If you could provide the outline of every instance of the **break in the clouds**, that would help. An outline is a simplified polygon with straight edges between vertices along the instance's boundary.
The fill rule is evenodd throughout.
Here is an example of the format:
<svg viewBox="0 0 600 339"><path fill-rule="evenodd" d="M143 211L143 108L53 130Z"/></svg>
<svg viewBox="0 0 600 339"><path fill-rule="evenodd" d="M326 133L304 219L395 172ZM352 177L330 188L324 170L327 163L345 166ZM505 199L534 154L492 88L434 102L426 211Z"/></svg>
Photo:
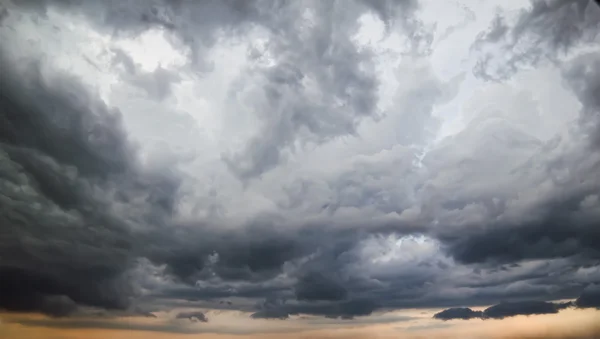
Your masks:
<svg viewBox="0 0 600 339"><path fill-rule="evenodd" d="M272 1L46 1L0 1L0 224L0 309L22 312L39 312L58 317L88 315L152 315L209 324L222 313L236 311L255 321L313 316L345 320L403 308L450 308L434 316L440 319L500 318L523 314L555 313L566 306L552 300L573 299L568 307L598 307L597 288L600 278L600 58L598 31L600 9L594 1L517 1L486 4L465 0L459 5L429 1ZM483 311L456 307L495 305Z"/></svg>

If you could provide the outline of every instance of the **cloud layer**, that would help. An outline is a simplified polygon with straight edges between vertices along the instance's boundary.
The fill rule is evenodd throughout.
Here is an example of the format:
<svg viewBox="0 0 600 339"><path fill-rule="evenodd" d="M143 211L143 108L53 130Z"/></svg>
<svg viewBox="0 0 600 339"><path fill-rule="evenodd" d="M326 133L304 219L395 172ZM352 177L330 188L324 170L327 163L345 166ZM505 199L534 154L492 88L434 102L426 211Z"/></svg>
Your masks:
<svg viewBox="0 0 600 339"><path fill-rule="evenodd" d="M596 45L600 8L592 1L534 1L515 15L507 9L483 24L490 29L470 38L454 31L470 28L468 18L442 32L426 18L438 5L415 1L208 1L49 1L5 1L0 10L0 152L0 308L7 311L38 312L57 317L100 314L139 315L166 312L170 318L210 324L210 310L240 311L256 321L311 316L346 320L390 310L420 307L451 307L435 315L439 319L503 318L521 314L555 313L567 306L551 300L571 299L578 308L599 308L600 258L600 51ZM472 42L445 73L446 40L453 43ZM481 312L456 306L492 306Z"/></svg>
<svg viewBox="0 0 600 339"><path fill-rule="evenodd" d="M558 313L561 310L573 306L571 302L561 303L556 303L540 301L522 301L518 302L506 302L491 306L482 311L474 311L469 308L453 308L447 309L435 314L433 318L443 320L461 319L465 320L477 318L486 319L501 319L521 315L529 315L552 314Z"/></svg>

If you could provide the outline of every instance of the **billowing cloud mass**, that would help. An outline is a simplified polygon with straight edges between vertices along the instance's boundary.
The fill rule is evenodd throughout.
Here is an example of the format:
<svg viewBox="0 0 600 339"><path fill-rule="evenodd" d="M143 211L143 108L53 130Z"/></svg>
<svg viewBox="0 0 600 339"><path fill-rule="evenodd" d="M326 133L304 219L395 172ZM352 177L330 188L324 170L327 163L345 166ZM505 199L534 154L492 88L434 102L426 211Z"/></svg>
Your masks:
<svg viewBox="0 0 600 339"><path fill-rule="evenodd" d="M176 326L210 326L214 319L237 314L254 323L273 320L339 322L410 308L445 308L434 319L498 319L520 315L553 314L567 308L600 308L600 26L600 6L590 0L442 4L423 0L281 1L277 0L225 1L116 1L0 0L0 310L63 317L151 316L172 321L167 329L177 332ZM446 10L450 19L435 17Z"/></svg>
<svg viewBox="0 0 600 339"><path fill-rule="evenodd" d="M600 14L597 1L587 0L549 0L547 1L532 1L529 7L521 10L517 17L510 20L499 14L485 33L481 34L474 47L480 48L489 44L501 49L502 54L495 54L489 51L477 64L475 69L482 77L490 79L505 79L518 71L522 67L548 59L557 63L561 63L564 56L572 55L572 50L599 43L600 39L598 18ZM496 55L502 55L503 61L496 60Z"/></svg>

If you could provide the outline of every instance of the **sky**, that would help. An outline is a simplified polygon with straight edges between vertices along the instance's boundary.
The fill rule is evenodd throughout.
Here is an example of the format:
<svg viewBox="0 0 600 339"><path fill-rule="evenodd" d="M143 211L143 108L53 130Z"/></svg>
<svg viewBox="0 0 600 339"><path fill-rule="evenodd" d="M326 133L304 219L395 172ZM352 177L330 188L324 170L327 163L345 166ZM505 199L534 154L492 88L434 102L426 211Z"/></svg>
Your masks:
<svg viewBox="0 0 600 339"><path fill-rule="evenodd" d="M600 6L593 0L293 0L0 0L0 321L0 336L8 339L151 338L592 338L600 336L600 109Z"/></svg>

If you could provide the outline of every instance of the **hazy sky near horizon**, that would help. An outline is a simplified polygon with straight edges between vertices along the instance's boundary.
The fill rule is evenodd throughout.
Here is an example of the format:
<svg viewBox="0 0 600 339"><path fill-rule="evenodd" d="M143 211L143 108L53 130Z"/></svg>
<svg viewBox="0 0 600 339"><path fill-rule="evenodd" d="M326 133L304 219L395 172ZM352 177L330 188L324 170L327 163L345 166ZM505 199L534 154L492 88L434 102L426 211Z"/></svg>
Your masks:
<svg viewBox="0 0 600 339"><path fill-rule="evenodd" d="M600 271L600 6L593 0L436 1L432 0L101 0L0 0L0 283L0 336L11 338L177 338L282 337L297 338L432 337L488 338L599 333Z"/></svg>

